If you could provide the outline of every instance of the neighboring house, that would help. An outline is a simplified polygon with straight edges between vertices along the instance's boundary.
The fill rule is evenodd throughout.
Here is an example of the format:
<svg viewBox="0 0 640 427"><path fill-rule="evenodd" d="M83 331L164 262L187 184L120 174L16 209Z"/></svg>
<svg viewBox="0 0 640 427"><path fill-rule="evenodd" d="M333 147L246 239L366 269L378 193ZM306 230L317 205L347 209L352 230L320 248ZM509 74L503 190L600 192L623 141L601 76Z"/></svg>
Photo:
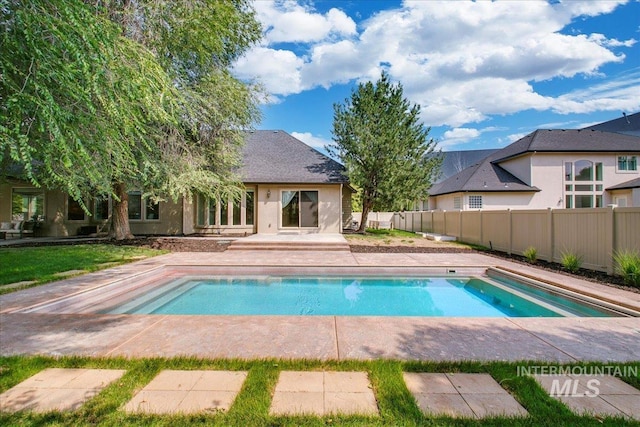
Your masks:
<svg viewBox="0 0 640 427"><path fill-rule="evenodd" d="M628 116L579 130L537 130L464 170L433 186L429 192L428 209L440 210L580 208L601 207L610 205L627 206L640 206L640 193L638 161L640 154L640 113Z"/></svg>
<svg viewBox="0 0 640 427"><path fill-rule="evenodd" d="M351 225L351 188L342 165L325 156L283 131L255 131L247 133L240 173L246 188L240 200L211 200L198 195L190 201L186 199L156 203L142 195L141 191L130 191L129 196L129 216L132 233L142 235L237 234L292 232L301 233L341 233L344 225ZM62 192L37 188L24 181L11 180L0 185L0 222L37 219L41 222L36 234L50 236L67 236L105 231L108 227L111 204L109 199L86 201L93 216L87 216L79 204Z"/></svg>

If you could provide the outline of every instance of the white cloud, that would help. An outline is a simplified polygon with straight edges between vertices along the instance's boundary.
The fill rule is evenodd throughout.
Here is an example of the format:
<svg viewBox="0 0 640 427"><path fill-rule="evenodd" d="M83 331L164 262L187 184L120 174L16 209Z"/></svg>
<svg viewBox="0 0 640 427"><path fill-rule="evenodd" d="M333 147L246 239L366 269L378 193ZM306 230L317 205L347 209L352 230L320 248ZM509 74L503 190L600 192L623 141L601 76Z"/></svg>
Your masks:
<svg viewBox="0 0 640 427"><path fill-rule="evenodd" d="M332 35L339 36L348 36L356 33L356 23L342 11L338 9L332 9L325 15L320 14L308 8L293 1L259 1L254 4L258 18L262 23L265 30L265 37L268 43L295 42L314 42L323 40Z"/></svg>
<svg viewBox="0 0 640 427"><path fill-rule="evenodd" d="M265 29L265 45L253 50L238 62L235 69L240 78L257 78L274 96L287 96L320 86L328 88L336 84L379 78L381 69L386 69L394 80L402 82L407 98L422 106L422 119L430 126L447 125L456 127L485 120L489 115L515 113L526 109L547 110L563 113L593 111L597 109L637 109L628 87L584 94L574 93L553 97L540 95L532 83L557 78L573 78L579 75L596 79L604 65L623 61L626 57L612 48L630 48L637 42L633 39L620 41L602 34L562 34L563 30L576 19L609 13L625 1L571 1L555 4L544 2L495 2L405 1L400 8L382 11L356 26L355 22L342 11L335 8L323 14L292 1L259 1L254 4ZM295 44L279 46L283 42Z"/></svg>
<svg viewBox="0 0 640 427"><path fill-rule="evenodd" d="M501 131L506 129L491 126L479 129L473 128L455 128L445 131L442 138L438 143L439 148L450 148L458 145L462 145L480 137L483 133Z"/></svg>
<svg viewBox="0 0 640 427"><path fill-rule="evenodd" d="M326 154L325 146L332 144L332 140L328 140L320 137L315 136L308 132L291 132L291 135L296 138L308 145Z"/></svg>

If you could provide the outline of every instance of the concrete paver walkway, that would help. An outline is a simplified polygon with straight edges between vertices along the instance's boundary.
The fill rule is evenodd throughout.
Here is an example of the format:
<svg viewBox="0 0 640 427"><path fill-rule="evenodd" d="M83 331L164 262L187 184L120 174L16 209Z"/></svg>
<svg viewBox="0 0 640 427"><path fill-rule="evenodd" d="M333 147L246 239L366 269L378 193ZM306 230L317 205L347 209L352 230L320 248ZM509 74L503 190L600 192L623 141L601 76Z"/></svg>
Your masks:
<svg viewBox="0 0 640 427"><path fill-rule="evenodd" d="M282 371L280 375L274 394L270 411L271 415L301 415L305 414L322 416L337 413L347 414L378 415L376 401L367 374L363 372L312 372Z"/></svg>
<svg viewBox="0 0 640 427"><path fill-rule="evenodd" d="M415 373L404 373L405 382L409 390L414 396L418 405L425 414L438 415L446 415L456 417L463 417L482 418L490 416L527 416L527 411L505 390L488 374L475 374Z"/></svg>
<svg viewBox="0 0 640 427"><path fill-rule="evenodd" d="M640 391L615 377L606 375L535 375L534 377L549 395L561 401L573 411L581 415L585 414L599 416L615 416L630 417L640 421Z"/></svg>
<svg viewBox="0 0 640 427"><path fill-rule="evenodd" d="M161 372L123 407L126 412L135 413L174 414L181 413L194 413L198 412L228 410L238 394L247 375L245 371L190 371L166 370Z"/></svg>
<svg viewBox="0 0 640 427"><path fill-rule="evenodd" d="M37 412L45 412L55 410L66 411L78 409L81 405L96 395L105 387L125 374L123 370L91 369L72 369L50 368L42 371L10 389L0 395L0 409L5 412L15 412L25 410Z"/></svg>

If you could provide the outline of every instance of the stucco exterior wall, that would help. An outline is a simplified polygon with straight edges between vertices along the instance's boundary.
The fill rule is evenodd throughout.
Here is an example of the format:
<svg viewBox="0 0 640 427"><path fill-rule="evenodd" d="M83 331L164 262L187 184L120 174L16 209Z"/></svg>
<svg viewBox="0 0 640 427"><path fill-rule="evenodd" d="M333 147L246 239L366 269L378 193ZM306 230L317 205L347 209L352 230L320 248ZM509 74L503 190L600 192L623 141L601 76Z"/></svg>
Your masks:
<svg viewBox="0 0 640 427"><path fill-rule="evenodd" d="M77 235L81 227L90 226L97 226L98 230L105 226L107 220L96 220L94 216L85 215L83 220L68 220L68 198L67 194L57 190L44 190L44 221L38 230L38 234L42 236L63 237ZM133 234L143 235L148 234L171 235L182 234L182 199L175 201L160 202L160 208L159 220L130 220L130 226ZM12 196L14 189L31 189L36 188L28 183L21 181L11 181L0 185L0 221L11 221ZM88 207L92 209L93 205L89 203Z"/></svg>
<svg viewBox="0 0 640 427"><path fill-rule="evenodd" d="M483 193L455 193L439 196L431 196L429 200L431 209L434 203L437 210L444 210L448 211L457 210L454 206L454 197L461 197L461 210L472 210L469 205L469 196L474 195L482 196L483 210L527 209L533 196L533 193L498 193L487 192Z"/></svg>
<svg viewBox="0 0 640 427"><path fill-rule="evenodd" d="M530 156L523 156L505 161L500 163L500 166L522 181L528 185L532 185L532 167L531 160Z"/></svg>
<svg viewBox="0 0 640 427"><path fill-rule="evenodd" d="M274 234L280 232L294 231L312 233L341 233L342 206L342 196L340 184L283 185L279 184L263 184L258 186L256 207L257 213L257 233ZM284 190L303 190L318 191L318 227L308 228L296 228L282 227L281 212L282 205L280 192Z"/></svg>

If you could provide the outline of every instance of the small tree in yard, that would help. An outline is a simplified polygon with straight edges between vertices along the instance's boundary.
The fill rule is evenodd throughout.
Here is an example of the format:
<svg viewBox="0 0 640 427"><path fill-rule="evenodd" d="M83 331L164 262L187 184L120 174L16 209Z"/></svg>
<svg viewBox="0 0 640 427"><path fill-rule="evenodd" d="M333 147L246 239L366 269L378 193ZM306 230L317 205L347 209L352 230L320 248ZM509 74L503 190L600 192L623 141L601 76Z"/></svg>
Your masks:
<svg viewBox="0 0 640 427"><path fill-rule="evenodd" d="M381 77L374 85L371 81L358 86L344 104L334 104L333 144L327 147L328 152L340 159L345 166L351 183L357 188L362 199L362 220L358 231L363 232L366 226L366 218L371 210L400 210L421 199L425 199L432 182L438 176L442 159L435 151L437 143L428 137L430 129L421 124L419 116L420 108L417 104L412 105L404 98L401 84L392 85L388 74L383 72Z"/></svg>

